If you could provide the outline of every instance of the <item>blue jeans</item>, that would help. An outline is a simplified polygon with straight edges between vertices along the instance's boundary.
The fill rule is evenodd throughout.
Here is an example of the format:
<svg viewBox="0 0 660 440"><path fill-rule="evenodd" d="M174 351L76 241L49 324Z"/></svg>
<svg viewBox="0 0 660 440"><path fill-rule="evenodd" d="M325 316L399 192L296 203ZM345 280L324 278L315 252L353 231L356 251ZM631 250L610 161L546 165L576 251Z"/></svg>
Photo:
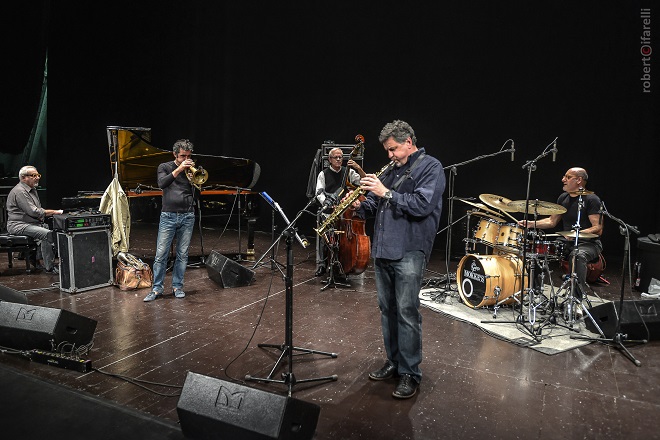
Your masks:
<svg viewBox="0 0 660 440"><path fill-rule="evenodd" d="M179 213L169 212L161 212L156 249L156 254L153 265L153 270L154 278L152 290L161 293L163 292L163 288L164 280L167 268L167 261L170 248L174 239L176 239L176 256L173 269L172 286L173 289L183 289L184 276L188 259L188 252L195 222L195 216L194 212Z"/></svg>
<svg viewBox="0 0 660 440"><path fill-rule="evenodd" d="M423 251L409 251L399 260L375 259L374 264L378 301L381 314L381 324L385 348L389 362L397 368L399 374L409 374L419 383L423 374L419 366L422 360L422 335L421 331L422 317L419 311L420 302L419 297L423 273L426 266L426 259Z"/></svg>

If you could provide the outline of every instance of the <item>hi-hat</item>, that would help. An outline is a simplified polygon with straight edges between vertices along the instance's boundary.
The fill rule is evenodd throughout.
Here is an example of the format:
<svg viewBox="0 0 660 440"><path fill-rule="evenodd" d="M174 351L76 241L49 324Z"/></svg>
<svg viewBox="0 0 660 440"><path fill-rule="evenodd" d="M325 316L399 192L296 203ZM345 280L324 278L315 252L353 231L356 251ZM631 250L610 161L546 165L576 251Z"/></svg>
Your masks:
<svg viewBox="0 0 660 440"><path fill-rule="evenodd" d="M570 239L574 239L576 235L575 231L561 231L556 233L558 234L565 238ZM588 233L580 233L578 238L587 239L593 239L598 238L598 234Z"/></svg>
<svg viewBox="0 0 660 440"><path fill-rule="evenodd" d="M498 195L492 194L481 194L479 197L480 200L486 204L494 208L507 212L516 212L516 209L511 209L508 205L511 201L511 200Z"/></svg>
<svg viewBox="0 0 660 440"><path fill-rule="evenodd" d="M536 200L530 200L528 206L527 213L532 214L546 215L561 214L565 213L567 209L560 205L548 202ZM508 207L514 211L519 212L525 212L525 208L527 204L526 199L509 202Z"/></svg>
<svg viewBox="0 0 660 440"><path fill-rule="evenodd" d="M466 212L470 215L474 215L478 216L483 217L497 221L501 223L505 223L505 219L502 218L495 215L491 214L492 210L491 212L483 212L475 210L470 210Z"/></svg>
<svg viewBox="0 0 660 440"><path fill-rule="evenodd" d="M584 189L580 189L576 191L569 191L569 194L574 195L589 195L594 194L594 191L592 191Z"/></svg>
<svg viewBox="0 0 660 440"><path fill-rule="evenodd" d="M483 204L479 203L475 203L456 197L455 198L455 199L462 202L470 205L479 209L483 211L485 211L494 215L500 215L499 213L490 209Z"/></svg>

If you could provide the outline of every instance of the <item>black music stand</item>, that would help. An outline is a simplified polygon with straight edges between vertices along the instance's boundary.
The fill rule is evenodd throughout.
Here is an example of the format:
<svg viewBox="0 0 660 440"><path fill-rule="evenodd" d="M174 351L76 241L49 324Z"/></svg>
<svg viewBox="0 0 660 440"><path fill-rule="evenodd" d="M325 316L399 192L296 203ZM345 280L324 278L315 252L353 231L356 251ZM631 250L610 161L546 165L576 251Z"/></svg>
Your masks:
<svg viewBox="0 0 660 440"><path fill-rule="evenodd" d="M293 370L293 352L297 351L303 354L318 354L335 358L339 355L332 353L297 347L293 346L293 252L292 248L293 236L297 235L294 225L300 217L316 199L312 199L304 209L300 211L293 221L290 222L280 235L278 239L271 245L271 248L284 236L286 237L286 252L287 256L286 267L286 273L284 277L286 293L285 341L281 344L257 344L261 348L273 348L281 351L281 353L271 370L268 376L264 378L246 375L245 380L280 383L284 384L288 386L288 396L292 395L293 387L296 383L300 383L320 381L336 381L339 377L335 375L314 378L302 379L296 379ZM273 377L282 362L286 357L288 365L287 372L282 373L282 379L274 379ZM260 259L255 264L256 267L264 257L271 249L268 249Z"/></svg>

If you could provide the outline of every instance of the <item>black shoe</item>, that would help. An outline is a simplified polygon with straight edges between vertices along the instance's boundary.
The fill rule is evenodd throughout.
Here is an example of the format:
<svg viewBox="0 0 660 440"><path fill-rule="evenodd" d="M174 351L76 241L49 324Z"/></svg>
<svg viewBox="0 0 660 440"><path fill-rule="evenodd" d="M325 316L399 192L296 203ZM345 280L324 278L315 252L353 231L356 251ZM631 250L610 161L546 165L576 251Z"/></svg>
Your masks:
<svg viewBox="0 0 660 440"><path fill-rule="evenodd" d="M407 374L402 374L399 382L394 392L392 393L393 397L401 399L407 399L413 397L416 393L417 389L419 385L411 375Z"/></svg>
<svg viewBox="0 0 660 440"><path fill-rule="evenodd" d="M369 378L373 380L380 381L388 379L394 377L397 373L397 368L390 363L391 362L386 361L385 365L380 369L369 373Z"/></svg>
<svg viewBox="0 0 660 440"><path fill-rule="evenodd" d="M323 276L326 272L326 268L323 266L319 266L316 271L315 274L315 276L320 277L318 276Z"/></svg>

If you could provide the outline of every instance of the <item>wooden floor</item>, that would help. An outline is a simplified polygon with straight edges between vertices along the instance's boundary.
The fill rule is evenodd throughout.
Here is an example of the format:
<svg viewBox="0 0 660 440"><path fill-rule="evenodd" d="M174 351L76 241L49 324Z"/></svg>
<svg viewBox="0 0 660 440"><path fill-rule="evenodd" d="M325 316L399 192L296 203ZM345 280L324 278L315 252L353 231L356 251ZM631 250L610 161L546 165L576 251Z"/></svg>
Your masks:
<svg viewBox="0 0 660 440"><path fill-rule="evenodd" d="M295 357L292 370L297 381L335 375L339 380L298 383L292 386L293 397L322 407L314 439L390 439L481 438L562 439L568 438L643 439L660 438L660 342L628 347L642 367L635 366L619 349L598 343L550 356L491 337L471 325L423 308L424 376L418 395L404 402L391 397L396 381L370 382L367 373L382 366L384 356L372 266L362 275L351 279L352 287L321 290L323 279L315 277L314 253L294 243L292 343L297 347L337 353L337 358L321 355ZM80 373L34 362L14 354L0 353L1 364L176 424L178 395L189 371L226 381L233 381L284 396L290 386L279 383L244 382L245 375L267 377L280 352L260 348L256 345L285 343L285 285L280 270L287 260L283 240L276 255L277 264L266 263L255 269L256 279L250 287L222 288L208 277L206 268L190 267L186 274L186 299L176 299L170 294L149 304L142 301L148 291L126 292L110 286L69 295L57 289L58 277L41 272L25 275L23 261L14 261L14 268L8 269L6 256L0 257L0 284L25 292L31 304L69 310L97 321L93 348L88 356L96 370L161 384L144 387L98 372ZM202 242L196 230L191 251L191 261L214 250L227 255L246 249L245 235L240 244L235 230L222 234L221 228L205 228ZM137 223L131 233L131 253L152 261L157 226ZM611 284L596 284L595 291L605 299L619 299L621 266L612 250L606 275ZM427 278L446 273L442 250L432 257ZM257 258L268 249L271 242L270 234L256 233ZM639 299L639 293L626 288L625 299ZM71 426L72 438L81 438L80 427ZM274 378L288 370L285 362ZM168 272L166 290L172 278Z"/></svg>

